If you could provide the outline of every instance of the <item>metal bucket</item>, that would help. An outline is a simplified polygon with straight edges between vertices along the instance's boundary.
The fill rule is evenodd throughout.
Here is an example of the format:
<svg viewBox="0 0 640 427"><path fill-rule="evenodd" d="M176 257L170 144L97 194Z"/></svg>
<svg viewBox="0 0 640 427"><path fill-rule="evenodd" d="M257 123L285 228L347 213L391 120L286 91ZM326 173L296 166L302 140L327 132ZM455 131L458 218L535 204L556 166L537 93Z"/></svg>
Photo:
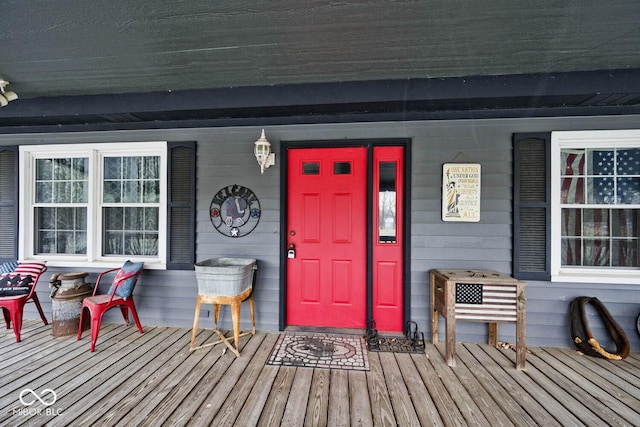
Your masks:
<svg viewBox="0 0 640 427"><path fill-rule="evenodd" d="M245 291L252 287L254 271L256 268L256 260L247 258L213 258L195 264L195 269L198 287L198 292L200 295L219 296L233 296L241 294Z"/></svg>
<svg viewBox="0 0 640 427"><path fill-rule="evenodd" d="M80 315L82 307L82 302L84 298L91 295L92 289L90 285L86 284L84 279L89 273L81 272L76 272L57 275L53 275L50 282L50 287L56 288L51 292L53 322L52 323L52 334L57 337L77 334L79 326ZM83 322L83 330L88 329L89 323L89 316L86 316L86 322Z"/></svg>

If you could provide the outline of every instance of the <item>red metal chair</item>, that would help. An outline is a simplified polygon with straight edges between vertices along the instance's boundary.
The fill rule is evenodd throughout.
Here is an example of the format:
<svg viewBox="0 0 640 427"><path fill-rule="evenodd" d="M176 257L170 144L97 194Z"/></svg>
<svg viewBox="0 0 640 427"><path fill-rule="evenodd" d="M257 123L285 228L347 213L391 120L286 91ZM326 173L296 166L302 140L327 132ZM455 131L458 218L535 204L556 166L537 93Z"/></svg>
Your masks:
<svg viewBox="0 0 640 427"><path fill-rule="evenodd" d="M144 333L138 317L132 294L139 277L143 269L143 263L132 263L128 261L121 267L103 271L99 275L94 288L93 296L84 298L80 315L77 340L81 340L83 320L85 313L85 309L88 310L90 316L91 340L90 352L94 351L99 332L100 327L103 314L108 310L115 307L119 307L126 323L129 324L128 313L130 309L135 322L140 333ZM96 295L100 282L104 275L115 272L118 271L107 294Z"/></svg>
<svg viewBox="0 0 640 427"><path fill-rule="evenodd" d="M0 297L0 308L2 308L4 318L8 329L13 325L16 342L20 342L20 336L22 324L24 307L28 301L34 302L44 324L48 326L48 322L44 314L37 295L35 291L39 278L47 269L46 264L39 262L27 262L25 263L19 263L15 270L10 273L10 275L21 275L23 278L30 274L32 281L30 285L30 290L27 294L11 296L6 296Z"/></svg>

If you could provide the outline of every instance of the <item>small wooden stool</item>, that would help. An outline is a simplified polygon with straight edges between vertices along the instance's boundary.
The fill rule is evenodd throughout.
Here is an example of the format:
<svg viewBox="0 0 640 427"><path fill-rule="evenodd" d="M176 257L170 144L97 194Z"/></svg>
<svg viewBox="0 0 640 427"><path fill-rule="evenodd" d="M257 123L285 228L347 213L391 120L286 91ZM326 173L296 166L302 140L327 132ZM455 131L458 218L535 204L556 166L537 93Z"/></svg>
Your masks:
<svg viewBox="0 0 640 427"><path fill-rule="evenodd" d="M255 325L254 311L253 288L249 288L241 294L233 296L215 296L198 294L190 347L190 351L218 344L223 343L238 357L240 356L239 349L239 338L249 334L255 335L256 330ZM215 325L214 332L221 338L217 341L205 344L195 347L195 343L200 312L200 304L214 304L214 315ZM219 330L217 325L219 318L220 308L220 304L231 305L231 311L233 328L235 348L229 343L230 338L225 337L223 333ZM242 301L249 299L252 330L249 332L240 333L240 310Z"/></svg>

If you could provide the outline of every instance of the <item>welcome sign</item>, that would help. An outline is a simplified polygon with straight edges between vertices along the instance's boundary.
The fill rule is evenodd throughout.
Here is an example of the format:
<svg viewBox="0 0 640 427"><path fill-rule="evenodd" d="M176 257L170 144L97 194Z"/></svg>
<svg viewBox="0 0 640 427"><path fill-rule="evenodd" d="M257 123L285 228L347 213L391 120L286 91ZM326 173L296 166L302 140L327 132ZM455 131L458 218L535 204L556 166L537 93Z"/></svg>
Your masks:
<svg viewBox="0 0 640 427"><path fill-rule="evenodd" d="M442 205L442 220L451 222L455 221L462 222L480 222L481 165L473 163L444 163L443 168Z"/></svg>

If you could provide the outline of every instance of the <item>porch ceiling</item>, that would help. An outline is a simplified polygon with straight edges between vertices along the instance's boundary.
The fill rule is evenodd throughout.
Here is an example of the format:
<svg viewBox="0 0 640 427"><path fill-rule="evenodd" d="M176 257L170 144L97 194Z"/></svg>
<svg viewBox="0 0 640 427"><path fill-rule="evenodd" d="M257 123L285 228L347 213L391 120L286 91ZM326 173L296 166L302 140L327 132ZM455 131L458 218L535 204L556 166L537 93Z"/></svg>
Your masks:
<svg viewBox="0 0 640 427"><path fill-rule="evenodd" d="M640 25L640 3L634 0L608 2L499 0L488 2L452 2L348 0L344 1L308 0L235 1L231 2L156 0L94 2L67 0L61 2L12 0L4 3L0 21L0 77L12 82L8 88L21 97L0 110L0 133L41 126L128 126L139 123L215 120L220 124L254 119L278 121L293 115L306 122L311 116L380 114L426 112L445 116L453 112L576 108L583 112L610 107L619 112L637 112L640 104ZM557 83L563 79L572 89Z"/></svg>

